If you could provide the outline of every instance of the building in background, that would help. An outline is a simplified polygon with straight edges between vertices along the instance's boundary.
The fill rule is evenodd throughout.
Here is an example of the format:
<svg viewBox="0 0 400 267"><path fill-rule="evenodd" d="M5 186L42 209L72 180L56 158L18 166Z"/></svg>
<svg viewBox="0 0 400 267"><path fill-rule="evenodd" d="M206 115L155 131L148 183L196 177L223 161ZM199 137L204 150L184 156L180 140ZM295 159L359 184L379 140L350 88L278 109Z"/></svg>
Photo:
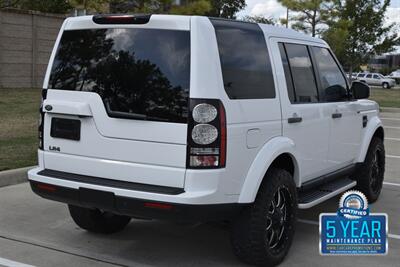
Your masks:
<svg viewBox="0 0 400 267"><path fill-rule="evenodd" d="M379 56L376 56L369 61L368 65L368 69L372 71L376 71L381 72L384 74L387 74L395 70L400 69L400 53L396 54L392 54Z"/></svg>

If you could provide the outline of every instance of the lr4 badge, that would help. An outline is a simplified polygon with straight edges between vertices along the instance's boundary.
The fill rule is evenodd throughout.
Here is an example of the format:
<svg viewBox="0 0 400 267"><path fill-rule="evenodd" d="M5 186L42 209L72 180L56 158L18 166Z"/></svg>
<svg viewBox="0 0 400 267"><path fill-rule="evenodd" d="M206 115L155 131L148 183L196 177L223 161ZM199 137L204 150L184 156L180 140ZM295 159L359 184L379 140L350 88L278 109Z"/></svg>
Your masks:
<svg viewBox="0 0 400 267"><path fill-rule="evenodd" d="M339 208L337 213L326 213L320 214L320 255L386 255L388 251L388 241L387 237L388 229L388 222L387 215L382 213L369 213L368 205L366 197L360 192L356 191L348 191L342 197L339 204Z"/></svg>

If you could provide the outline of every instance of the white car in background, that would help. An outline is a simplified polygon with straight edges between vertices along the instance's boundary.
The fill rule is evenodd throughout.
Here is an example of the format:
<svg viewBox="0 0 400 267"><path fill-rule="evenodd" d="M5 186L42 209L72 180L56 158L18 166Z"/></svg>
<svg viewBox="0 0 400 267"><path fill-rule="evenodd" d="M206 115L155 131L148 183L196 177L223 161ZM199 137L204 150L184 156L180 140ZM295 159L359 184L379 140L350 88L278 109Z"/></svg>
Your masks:
<svg viewBox="0 0 400 267"><path fill-rule="evenodd" d="M397 80L397 83L400 83L400 69L399 69L384 77L388 78Z"/></svg>
<svg viewBox="0 0 400 267"><path fill-rule="evenodd" d="M381 86L385 89L389 89L394 86L395 86L396 82L394 79L384 77L382 74L378 73L358 73L357 76L357 80L359 80L368 84L368 85Z"/></svg>

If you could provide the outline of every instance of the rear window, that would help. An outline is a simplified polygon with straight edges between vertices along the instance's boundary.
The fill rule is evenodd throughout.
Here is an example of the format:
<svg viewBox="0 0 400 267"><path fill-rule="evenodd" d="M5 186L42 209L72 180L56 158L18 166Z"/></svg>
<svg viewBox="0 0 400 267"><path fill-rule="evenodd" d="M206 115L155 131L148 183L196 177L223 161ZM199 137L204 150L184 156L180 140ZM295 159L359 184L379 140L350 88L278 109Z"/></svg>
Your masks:
<svg viewBox="0 0 400 267"><path fill-rule="evenodd" d="M94 29L90 30L81 30L65 31L62 36L51 71L48 88L53 89L94 92L99 94L102 98L109 116L113 117L161 121L183 123L187 123L187 116L190 80L190 33L186 31L149 29Z"/></svg>
<svg viewBox="0 0 400 267"><path fill-rule="evenodd" d="M222 72L225 91L230 99L254 99L275 98L275 90L274 83L268 51L264 35L260 27L256 24L217 19L210 19L215 29L219 52Z"/></svg>

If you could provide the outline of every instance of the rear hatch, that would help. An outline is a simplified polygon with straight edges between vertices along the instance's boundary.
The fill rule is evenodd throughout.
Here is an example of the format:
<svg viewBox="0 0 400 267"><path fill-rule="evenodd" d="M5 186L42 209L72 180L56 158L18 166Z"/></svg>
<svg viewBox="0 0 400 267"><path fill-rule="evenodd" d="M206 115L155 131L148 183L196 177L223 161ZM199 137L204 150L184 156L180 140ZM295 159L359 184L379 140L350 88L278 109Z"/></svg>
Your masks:
<svg viewBox="0 0 400 267"><path fill-rule="evenodd" d="M45 83L48 89L46 99L43 104L44 118L44 162L46 169L50 169L111 179L183 188L186 162L187 117L190 85L190 40L189 17L167 16L152 16L148 21L139 20L139 24L126 24L120 20L97 24L89 17L71 19L64 24L64 29L58 39L58 45L53 53Z"/></svg>

